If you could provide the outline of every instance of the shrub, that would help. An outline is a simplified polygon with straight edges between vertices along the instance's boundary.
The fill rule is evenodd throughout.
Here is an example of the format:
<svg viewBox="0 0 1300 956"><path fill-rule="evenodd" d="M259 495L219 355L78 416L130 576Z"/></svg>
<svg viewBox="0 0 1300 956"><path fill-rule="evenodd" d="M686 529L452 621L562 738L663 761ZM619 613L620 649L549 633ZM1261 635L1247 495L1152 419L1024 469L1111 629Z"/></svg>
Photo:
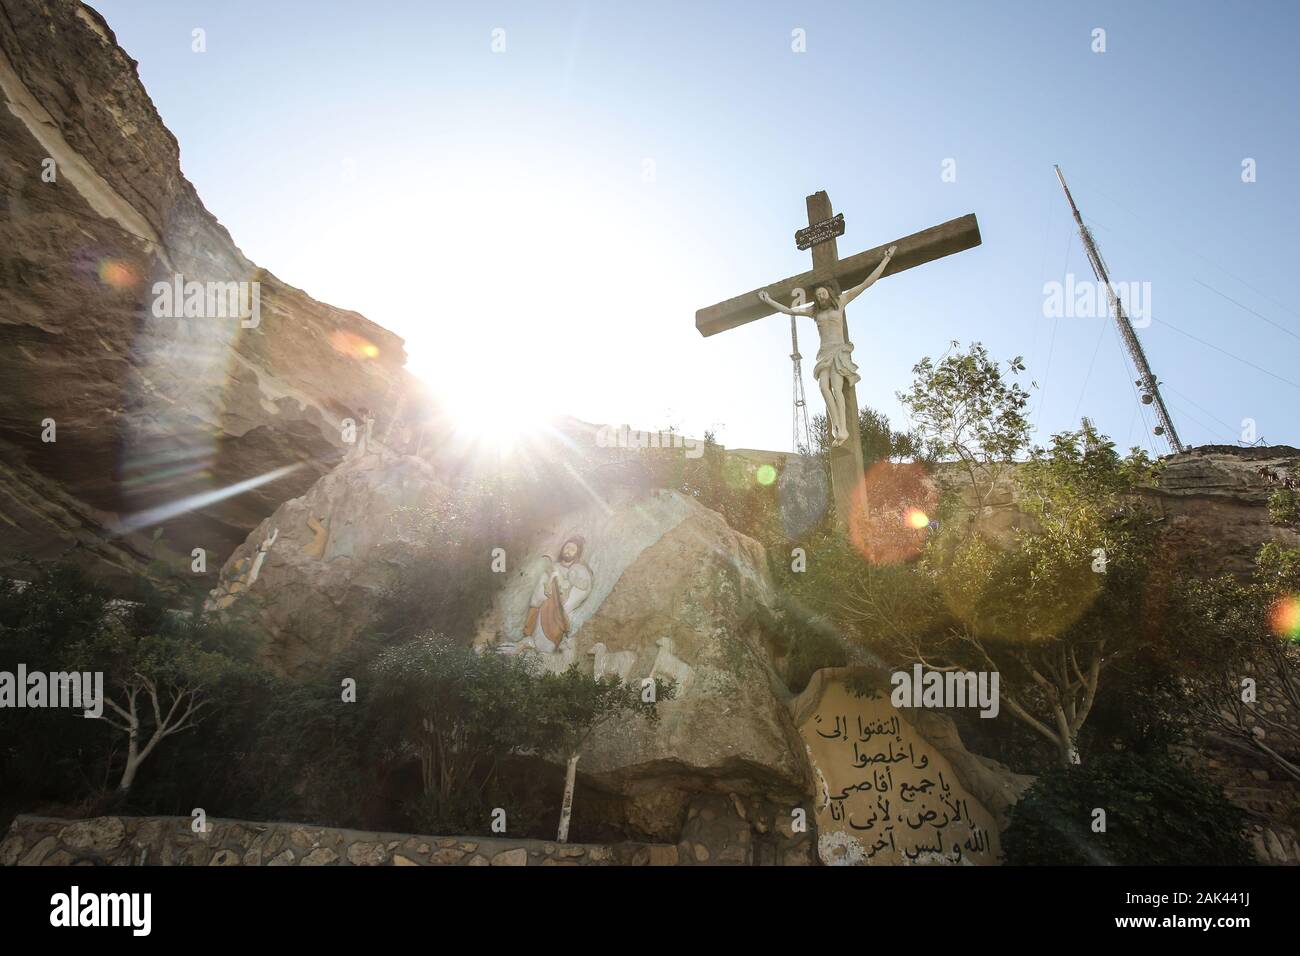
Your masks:
<svg viewBox="0 0 1300 956"><path fill-rule="evenodd" d="M1243 834L1244 814L1224 798L1223 793L1163 755L1139 756L1128 752L1105 755L1083 765L1058 768L1041 775L1016 805L1001 844L1008 865L1239 865L1253 862L1252 852ZM1105 810L1105 832L1093 832L1095 809Z"/></svg>

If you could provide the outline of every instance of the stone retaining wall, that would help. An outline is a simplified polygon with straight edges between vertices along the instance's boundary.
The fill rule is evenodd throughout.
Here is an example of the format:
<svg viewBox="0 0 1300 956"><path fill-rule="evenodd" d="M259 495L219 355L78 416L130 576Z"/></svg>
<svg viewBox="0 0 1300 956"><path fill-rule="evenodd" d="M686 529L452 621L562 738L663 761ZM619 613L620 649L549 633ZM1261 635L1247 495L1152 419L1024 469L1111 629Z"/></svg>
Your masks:
<svg viewBox="0 0 1300 956"><path fill-rule="evenodd" d="M106 817L78 820L19 815L0 844L0 865L64 865L299 866L346 865L454 866L676 865L680 859L676 845L624 843L609 845L560 844L547 841L500 838L441 837L359 831L285 823L261 823L216 819L206 821L206 832L193 832L194 820L182 817Z"/></svg>

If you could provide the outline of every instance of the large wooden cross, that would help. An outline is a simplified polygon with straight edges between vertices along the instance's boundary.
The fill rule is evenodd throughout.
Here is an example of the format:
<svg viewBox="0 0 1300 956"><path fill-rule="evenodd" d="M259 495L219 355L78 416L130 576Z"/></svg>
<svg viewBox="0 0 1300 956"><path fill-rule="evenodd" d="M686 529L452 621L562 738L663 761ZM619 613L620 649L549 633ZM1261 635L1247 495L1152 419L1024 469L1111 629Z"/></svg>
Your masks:
<svg viewBox="0 0 1300 956"><path fill-rule="evenodd" d="M890 245L898 247L881 278L979 245L981 241L976 215L970 214L839 260L835 235L842 232L842 224L832 224L832 205L825 190L807 196L808 221L815 244L812 248L813 269L702 309L696 312L696 329L706 337L773 314L774 310L758 297L764 291L778 302L799 304L813 301L813 289L822 284L837 292L862 282L878 265ZM863 480L864 466L858 423L858 406L855 388L846 382L843 390L849 436L845 443L831 449L831 467L837 522L842 529L850 527L854 510L861 507L858 488ZM846 318L844 336L850 342Z"/></svg>

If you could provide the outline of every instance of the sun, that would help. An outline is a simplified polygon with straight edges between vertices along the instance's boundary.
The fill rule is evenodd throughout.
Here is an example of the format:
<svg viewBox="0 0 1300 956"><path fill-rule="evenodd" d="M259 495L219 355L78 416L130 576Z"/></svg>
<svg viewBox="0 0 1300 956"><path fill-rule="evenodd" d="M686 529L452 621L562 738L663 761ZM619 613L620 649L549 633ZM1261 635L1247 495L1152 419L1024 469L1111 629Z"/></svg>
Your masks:
<svg viewBox="0 0 1300 956"><path fill-rule="evenodd" d="M545 398L507 388L484 388L464 385L433 389L444 419L456 448L484 455L503 456L514 453L521 454L530 446L540 444L550 429L550 423L558 413Z"/></svg>

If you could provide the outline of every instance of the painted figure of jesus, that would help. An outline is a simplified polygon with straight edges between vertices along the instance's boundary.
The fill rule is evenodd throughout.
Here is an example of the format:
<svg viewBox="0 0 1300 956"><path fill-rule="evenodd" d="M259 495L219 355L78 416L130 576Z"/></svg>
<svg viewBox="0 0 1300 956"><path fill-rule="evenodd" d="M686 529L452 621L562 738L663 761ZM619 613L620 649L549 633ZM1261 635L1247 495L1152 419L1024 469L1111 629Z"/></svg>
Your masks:
<svg viewBox="0 0 1300 956"><path fill-rule="evenodd" d="M849 426L856 427L857 409L845 409L844 384L852 386L859 382L858 368L852 360L852 343L845 339L844 308L882 275L897 248L891 245L879 264L863 282L845 291L838 298L831 287L823 285L815 289L813 302L791 308L778 303L764 290L757 295L768 306L789 316L813 316L819 333L820 345L813 372L825 401L833 446L840 446L849 436Z"/></svg>
<svg viewBox="0 0 1300 956"><path fill-rule="evenodd" d="M581 536L575 534L563 543L555 560L547 559L545 568L538 577L522 629L522 638L517 649L531 648L544 653L553 653L571 631L571 615L590 595L593 582L591 570L580 561L585 542Z"/></svg>

